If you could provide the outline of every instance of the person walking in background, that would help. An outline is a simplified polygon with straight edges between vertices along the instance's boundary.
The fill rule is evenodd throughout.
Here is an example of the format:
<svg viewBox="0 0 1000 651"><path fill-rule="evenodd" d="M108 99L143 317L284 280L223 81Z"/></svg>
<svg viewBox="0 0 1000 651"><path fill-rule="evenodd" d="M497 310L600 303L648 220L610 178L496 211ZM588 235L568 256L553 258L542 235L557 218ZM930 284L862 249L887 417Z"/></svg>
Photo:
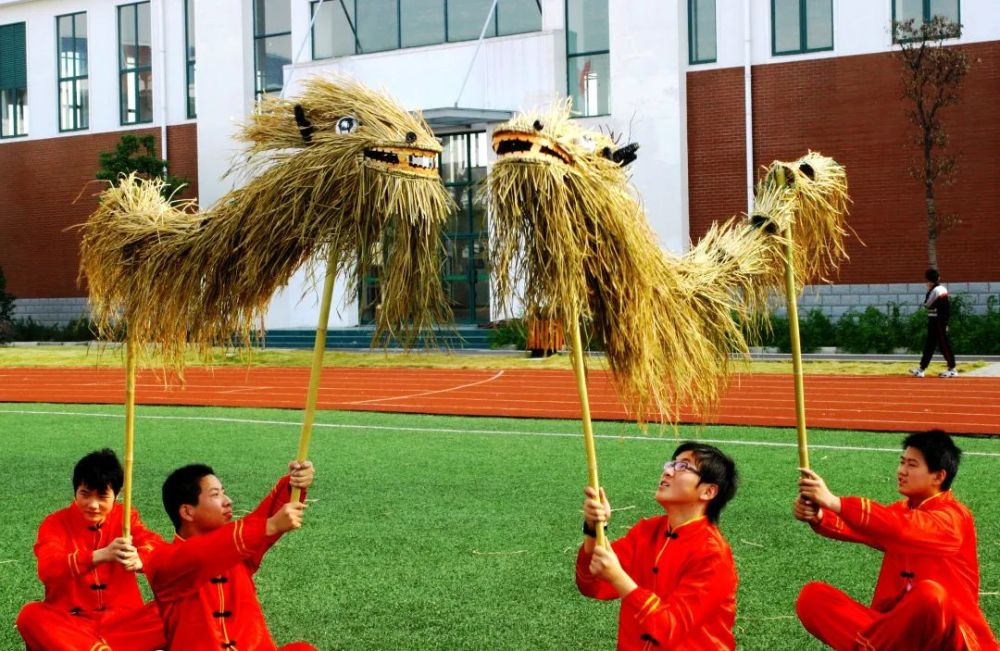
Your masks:
<svg viewBox="0 0 1000 651"><path fill-rule="evenodd" d="M919 378L923 377L936 349L940 350L947 363L947 370L939 374L939 377L948 378L957 376L956 362L948 336L948 325L950 317L950 302L947 288L939 282L939 272L932 268L924 272L928 290L923 305L927 309L928 325L920 366L910 371L912 375Z"/></svg>

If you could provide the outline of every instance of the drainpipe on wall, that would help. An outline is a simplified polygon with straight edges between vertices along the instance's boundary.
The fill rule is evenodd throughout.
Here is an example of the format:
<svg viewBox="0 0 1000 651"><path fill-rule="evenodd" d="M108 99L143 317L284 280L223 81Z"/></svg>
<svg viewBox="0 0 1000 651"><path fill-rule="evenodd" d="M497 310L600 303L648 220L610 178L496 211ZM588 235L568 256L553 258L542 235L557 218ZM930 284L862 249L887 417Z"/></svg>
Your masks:
<svg viewBox="0 0 1000 651"><path fill-rule="evenodd" d="M752 70L751 66L752 44L751 17L751 6L752 0L744 0L744 94L745 116L745 145L746 167L747 207L747 215L753 211L754 192L753 128L752 107Z"/></svg>
<svg viewBox="0 0 1000 651"><path fill-rule="evenodd" d="M167 126L167 92L166 75L167 67L165 36L165 8L166 0L159 0L159 7L158 31L159 47L160 71L158 87L159 87L161 118L161 157L164 161L168 161ZM164 169L164 177L167 173L167 168L165 164Z"/></svg>

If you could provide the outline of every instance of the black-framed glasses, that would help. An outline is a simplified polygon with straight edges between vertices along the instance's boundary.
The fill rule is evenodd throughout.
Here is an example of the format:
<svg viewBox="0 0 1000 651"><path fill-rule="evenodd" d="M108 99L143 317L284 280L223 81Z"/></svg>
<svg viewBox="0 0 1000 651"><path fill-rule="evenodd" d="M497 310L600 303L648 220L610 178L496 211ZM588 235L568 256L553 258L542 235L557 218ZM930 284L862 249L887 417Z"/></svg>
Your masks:
<svg viewBox="0 0 1000 651"><path fill-rule="evenodd" d="M670 460L665 463L663 467L663 471L673 470L676 473L688 471L700 476L700 471L692 464L686 460Z"/></svg>

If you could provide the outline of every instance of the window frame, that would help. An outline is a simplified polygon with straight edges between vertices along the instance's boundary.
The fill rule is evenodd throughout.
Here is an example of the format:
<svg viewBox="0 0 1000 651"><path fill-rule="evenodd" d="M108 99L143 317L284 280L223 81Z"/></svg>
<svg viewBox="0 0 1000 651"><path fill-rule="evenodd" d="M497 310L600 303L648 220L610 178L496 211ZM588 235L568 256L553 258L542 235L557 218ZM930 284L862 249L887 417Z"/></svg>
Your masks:
<svg viewBox="0 0 1000 651"><path fill-rule="evenodd" d="M718 62L718 8L716 0L711 0L713 4L713 10L716 19L715 24L716 39L715 48L715 55L710 59L700 59L696 58L697 49L696 42L696 20L698 12L696 10L699 0L688 0L688 25L689 57L689 65L698 65Z"/></svg>
<svg viewBox="0 0 1000 651"><path fill-rule="evenodd" d="M835 26L833 0L828 0L830 4L830 47L808 48L808 29L807 0L799 0L799 39L800 48L795 50L777 51L776 15L775 4L777 0L771 0L771 21L771 55L775 57L830 51L835 50ZM802 47L803 43L807 47Z"/></svg>
<svg viewBox="0 0 1000 651"><path fill-rule="evenodd" d="M898 44L902 42L907 42L911 39L899 39L896 32L897 14L897 3L901 0L891 0L891 8L892 16L890 26L893 44ZM931 0L922 0L922 24L926 23L934 16L930 14L930 8ZM955 0L957 7L957 18L956 23L959 28L958 34L952 39L945 40L952 40L961 38L961 31L962 27L961 16L961 0Z"/></svg>
<svg viewBox="0 0 1000 651"><path fill-rule="evenodd" d="M254 66L254 95L255 99L259 99L265 95L273 93L280 93L284 87L284 81L283 79L280 87L269 89L259 88L258 83L260 79L260 63L258 55L258 42L270 38L284 36L288 36L291 42L291 20L289 23L289 31L285 32L280 32L257 34L257 1L251 1L252 17L253 50Z"/></svg>
<svg viewBox="0 0 1000 651"><path fill-rule="evenodd" d="M24 59L24 65L25 85L22 87L13 87L0 90L9 90L15 92L15 98L20 90L24 98L25 113L27 110L28 105L27 98L28 94L27 79L27 21L19 21L21 22L8 23L0 25L0 28L14 27L20 24L24 49L23 57ZM24 126L29 122L25 118L23 126L18 118L18 114L15 110L13 121L13 132L9 135L3 135L2 129L0 129L0 140L5 140L26 137L29 135L28 130Z"/></svg>
<svg viewBox="0 0 1000 651"><path fill-rule="evenodd" d="M82 75L78 74L67 77L61 77L60 47L61 35L59 25L60 19L74 17L72 36L76 41L76 24L75 17L80 15L87 16L87 11L80 11L55 16L56 26L56 39L57 97L61 98L61 85L66 82L72 82L73 97L77 97L77 81L89 80L89 20L87 26L88 31L87 42L87 74ZM90 128L89 121L89 101L87 107L85 125L81 126L65 127L63 124L62 103L59 99L58 112L58 132L63 133L87 130ZM74 111L74 122L76 122L76 115Z"/></svg>
<svg viewBox="0 0 1000 651"><path fill-rule="evenodd" d="M183 0L184 16L185 69L185 77L186 115L188 119L193 119L197 118L197 105L196 98L197 92L195 84L195 69L197 54L193 58L190 53L193 45L193 34L190 33L189 26L189 22L193 20L190 15L192 8L191 6L192 0Z"/></svg>
<svg viewBox="0 0 1000 651"><path fill-rule="evenodd" d="M152 13L151 0L141 0L137 2L116 5L117 19L117 42L119 97L119 110L120 126L130 126L153 123L155 116L155 102L151 102L149 119L145 120L140 119L140 99L138 78L140 73L148 71L152 82L153 68L152 62L154 48L150 43L150 65L138 65L138 53L136 57L137 66L127 69L123 67L122 54L122 9L134 8L134 23L136 38L136 45L138 49L139 21L139 14L138 7L142 5L150 5L150 34L152 38ZM126 74L133 75L135 79L135 91L136 121L126 121L127 112L124 97L125 90L122 85L122 77Z"/></svg>
<svg viewBox="0 0 1000 651"><path fill-rule="evenodd" d="M410 45L404 46L402 38L403 30L401 0L394 0L396 12L396 47L378 50L364 51L358 35L359 25L357 9L358 0L324 0L324 5L331 4L340 7L342 11L346 8L346 4L342 6L340 2L351 3L353 8L353 20L350 15L346 16L349 24L353 29L354 43L354 55L366 54L440 45L451 43L460 43L478 40L478 32L476 37L456 39L452 37L449 21L449 2L459 2L463 0L441 0L441 8L443 13L444 35L444 40L418 45ZM488 29L484 38L497 38L505 36L515 36L521 34L528 34L542 31L541 21L538 30L534 30L506 33L500 33L500 13L503 8L503 0L499 0L492 17L492 30ZM315 23L310 32L311 43L311 55L313 61L352 55L345 54L317 59L316 52ZM310 0L310 20L314 15L320 0ZM541 18L541 8L540 1L536 0L536 5L539 9L539 15Z"/></svg>
<svg viewBox="0 0 1000 651"><path fill-rule="evenodd" d="M569 64L572 59L589 56L608 55L610 69L610 30L609 28L608 50L592 50L570 53L569 48L569 3L573 0L564 0L565 38L565 48L567 65L566 68L566 92L568 97L573 97L572 89L571 68ZM611 115L611 91L609 86L608 96L608 109L606 113L579 114L570 113L572 118L584 118L599 117ZM610 73L609 75L609 85L610 87ZM612 0L605 0L609 2Z"/></svg>

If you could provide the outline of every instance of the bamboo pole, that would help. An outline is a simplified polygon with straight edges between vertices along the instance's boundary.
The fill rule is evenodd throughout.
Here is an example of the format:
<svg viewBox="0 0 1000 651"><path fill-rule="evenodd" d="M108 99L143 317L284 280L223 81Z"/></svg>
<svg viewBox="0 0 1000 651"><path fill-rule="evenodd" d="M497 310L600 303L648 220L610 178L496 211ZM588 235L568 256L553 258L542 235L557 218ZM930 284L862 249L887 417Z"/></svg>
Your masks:
<svg viewBox="0 0 1000 651"><path fill-rule="evenodd" d="M578 320L574 319L570 325L570 338L573 367L577 382L581 405L581 416L583 427L584 443L588 472L588 483L600 496L600 488L595 447L583 358L582 346ZM607 546L604 526L596 526L596 545L601 546Z"/></svg>
<svg viewBox="0 0 1000 651"><path fill-rule="evenodd" d="M122 536L128 538L131 534L131 506L134 451L135 390L136 382L136 353L134 340L129 336L126 343L126 384L125 417L124 477L123 488L123 513Z"/></svg>
<svg viewBox="0 0 1000 651"><path fill-rule="evenodd" d="M313 426L324 357L329 314L330 310L336 268L334 259L335 251L331 249L328 261L314 346L310 378L302 427L296 460L301 463L307 459ZM291 501L296 502L300 501L301 495L301 488L292 488Z"/></svg>

